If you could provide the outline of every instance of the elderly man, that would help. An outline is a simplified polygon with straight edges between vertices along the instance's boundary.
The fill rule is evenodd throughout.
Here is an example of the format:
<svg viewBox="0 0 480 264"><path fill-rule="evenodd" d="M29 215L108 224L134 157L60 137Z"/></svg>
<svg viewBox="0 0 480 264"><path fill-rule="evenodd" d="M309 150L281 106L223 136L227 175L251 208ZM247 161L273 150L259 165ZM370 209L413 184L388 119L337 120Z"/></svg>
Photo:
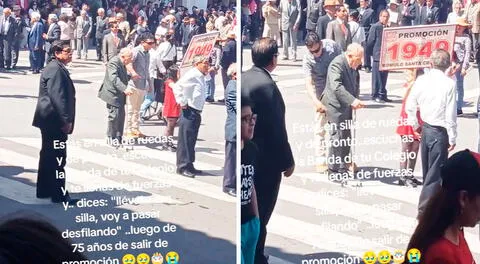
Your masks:
<svg viewBox="0 0 480 264"><path fill-rule="evenodd" d="M448 158L448 152L453 150L455 146L457 137L456 88L455 82L445 74L450 65L450 56L448 52L444 50L435 50L430 57L430 62L432 69L422 76L418 78L414 85L406 102L405 108L408 118L407 120L417 132L420 127L417 118L417 112L419 108L423 124L421 128L421 155L423 174L423 186L420 194L417 219L419 219L424 212L427 202L440 186L440 169L442 165Z"/></svg>
<svg viewBox="0 0 480 264"><path fill-rule="evenodd" d="M117 13L116 16L117 21L119 29L121 32L125 40L127 40L129 39L130 29L130 25L128 21L126 21L124 15L121 13Z"/></svg>
<svg viewBox="0 0 480 264"><path fill-rule="evenodd" d="M331 143L338 142L335 144L330 144L329 159L339 161L332 164L328 164L329 179L333 181L343 181L351 178L349 171L351 164L347 157L350 153L350 145L346 144L338 144L340 142L350 142L351 136L351 128L343 129L344 124L351 122L353 115L352 109L356 110L363 107L364 103L358 99L359 95L359 77L357 69L361 64L364 53L363 47L357 43L353 43L348 46L346 52L336 57L329 65L325 90L322 98L321 103L326 106L326 116L329 124L328 129Z"/></svg>
<svg viewBox="0 0 480 264"><path fill-rule="evenodd" d="M96 34L95 32L96 43L97 61L102 61L102 46L104 34L104 32L106 29L108 21L108 18L105 17L105 11L103 8L99 8L97 11L98 16L96 18Z"/></svg>
<svg viewBox="0 0 480 264"><path fill-rule="evenodd" d="M302 9L300 5L300 1L294 0L281 0L278 11L281 15L281 28L283 40L283 55L282 59L288 60L289 54L288 49L290 45L292 49L292 53L293 59L295 62L297 58L297 34L300 24L301 19Z"/></svg>
<svg viewBox="0 0 480 264"><path fill-rule="evenodd" d="M47 53L47 64L53 57L53 51L51 50L52 44L55 41L60 40L61 30L59 25L58 24L58 17L54 14L49 14L48 18L48 22L49 26L47 33L45 33L41 36L44 38L45 42L45 50Z"/></svg>
<svg viewBox="0 0 480 264"><path fill-rule="evenodd" d="M13 13L16 22L15 31L14 41L12 53L12 69L15 69L18 61L19 56L19 52L21 44L24 40L24 30L27 26L27 24L21 15L20 10L21 12L21 7L17 5L13 7L14 15Z"/></svg>
<svg viewBox="0 0 480 264"><path fill-rule="evenodd" d="M77 59L81 59L81 55L83 54L85 60L87 60L88 56L88 49L89 37L92 29L92 25L88 16L87 15L87 11L83 10L82 10L80 14L81 15L76 18L76 27L77 49Z"/></svg>
<svg viewBox="0 0 480 264"><path fill-rule="evenodd" d="M40 13L36 12L32 12L31 17L31 29L29 32L27 42L30 53L30 56L29 56L32 73L38 74L42 66L42 56L43 48L45 41L42 37L42 35L44 32L44 28L43 23L40 22L41 18Z"/></svg>
<svg viewBox="0 0 480 264"><path fill-rule="evenodd" d="M117 56L114 57L108 62L104 80L97 96L105 102L108 112L107 142L112 145L117 147L121 145L125 119L125 111L126 95L132 95L132 88L128 87L129 76L125 65L127 65L132 62L132 51L128 48L122 48Z"/></svg>
<svg viewBox="0 0 480 264"><path fill-rule="evenodd" d="M201 122L201 113L205 104L206 92L206 86L205 77L209 71L209 59L203 56L198 56L193 59L194 67L182 76L173 87L173 91L177 102L182 108L179 130L178 134L177 159L176 163L177 167L177 173L186 177L193 178L197 175L203 172L196 169L193 164L195 161L195 147Z"/></svg>
<svg viewBox="0 0 480 264"><path fill-rule="evenodd" d="M226 142L225 147L225 163L224 168L223 191L229 195L236 196L236 124L236 104L237 84L236 80L237 78L236 63L232 63L228 69L227 73L230 78L230 80L225 91L226 102L225 103L227 110L227 118L225 126L225 138Z"/></svg>
<svg viewBox="0 0 480 264"><path fill-rule="evenodd" d="M16 30L16 23L15 19L11 14L10 8L4 8L3 11L3 16L0 17L0 68L11 69L12 57L12 52L15 38Z"/></svg>

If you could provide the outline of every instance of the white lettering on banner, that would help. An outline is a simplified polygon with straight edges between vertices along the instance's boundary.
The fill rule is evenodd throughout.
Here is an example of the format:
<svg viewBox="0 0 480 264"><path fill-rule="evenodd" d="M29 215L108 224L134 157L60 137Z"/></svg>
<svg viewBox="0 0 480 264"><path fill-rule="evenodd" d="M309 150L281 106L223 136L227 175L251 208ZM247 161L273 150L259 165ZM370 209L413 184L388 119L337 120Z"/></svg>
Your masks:
<svg viewBox="0 0 480 264"><path fill-rule="evenodd" d="M456 25L454 24L436 25L420 26L384 28L380 56L380 70L406 69L409 68L428 67L430 62L428 60L432 52L436 49L443 49L452 54L454 44Z"/></svg>
<svg viewBox="0 0 480 264"><path fill-rule="evenodd" d="M242 172L241 172L243 176L241 180L241 197L242 205L244 205L250 202L252 194L252 187L254 183L253 177L255 173L254 170L254 166L252 165L248 165L242 164L241 166Z"/></svg>
<svg viewBox="0 0 480 264"><path fill-rule="evenodd" d="M185 53L180 67L182 68L193 67L193 59L197 56L204 56L208 58L220 33L217 31L213 32L202 34L193 36Z"/></svg>

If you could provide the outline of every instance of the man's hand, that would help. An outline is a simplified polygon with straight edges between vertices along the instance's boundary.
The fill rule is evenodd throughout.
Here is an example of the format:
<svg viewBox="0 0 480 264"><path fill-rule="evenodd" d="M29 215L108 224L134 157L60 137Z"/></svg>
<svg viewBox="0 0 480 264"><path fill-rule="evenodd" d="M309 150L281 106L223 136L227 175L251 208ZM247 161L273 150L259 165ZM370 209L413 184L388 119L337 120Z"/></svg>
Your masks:
<svg viewBox="0 0 480 264"><path fill-rule="evenodd" d="M43 39L47 39L47 34L45 33L43 33L42 36Z"/></svg>
<svg viewBox="0 0 480 264"><path fill-rule="evenodd" d="M351 105L353 109L359 109L364 107L365 106L363 102L358 99L355 99Z"/></svg>
<svg viewBox="0 0 480 264"><path fill-rule="evenodd" d="M133 90L130 88L128 88L124 90L124 92L127 96L133 94Z"/></svg>
<svg viewBox="0 0 480 264"><path fill-rule="evenodd" d="M66 134L70 134L72 129L72 123L68 123L66 124L61 128L62 132L64 132Z"/></svg>
<svg viewBox="0 0 480 264"><path fill-rule="evenodd" d="M467 71L464 69L461 70L461 75L464 76L467 74Z"/></svg>
<svg viewBox="0 0 480 264"><path fill-rule="evenodd" d="M285 171L283 173L285 177L290 177L293 173L295 168L295 164L293 165Z"/></svg>
<svg viewBox="0 0 480 264"><path fill-rule="evenodd" d="M316 111L320 113L324 113L326 112L326 108L321 102L317 102L316 106L315 104Z"/></svg>
<svg viewBox="0 0 480 264"><path fill-rule="evenodd" d="M455 148L456 144L450 145L449 143L448 152L449 152L453 150Z"/></svg>
<svg viewBox="0 0 480 264"><path fill-rule="evenodd" d="M135 74L131 76L132 81L133 80L137 80L141 79L141 76L137 74Z"/></svg>
<svg viewBox="0 0 480 264"><path fill-rule="evenodd" d="M293 31L298 31L299 26L297 25L299 24L295 24L293 27Z"/></svg>

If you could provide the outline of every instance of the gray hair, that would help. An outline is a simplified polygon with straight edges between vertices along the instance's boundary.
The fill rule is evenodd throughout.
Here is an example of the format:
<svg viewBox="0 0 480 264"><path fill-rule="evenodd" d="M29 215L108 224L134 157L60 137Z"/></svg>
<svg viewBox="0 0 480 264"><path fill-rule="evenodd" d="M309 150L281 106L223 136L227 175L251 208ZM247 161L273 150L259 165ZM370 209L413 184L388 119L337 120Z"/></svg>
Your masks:
<svg viewBox="0 0 480 264"><path fill-rule="evenodd" d="M80 14L83 15L85 14L86 16L87 12L88 11L82 10L81 10Z"/></svg>
<svg viewBox="0 0 480 264"><path fill-rule="evenodd" d="M193 65L197 65L199 63L203 62L207 60L207 57L206 57L202 55L198 56L197 56L193 58Z"/></svg>
<svg viewBox="0 0 480 264"><path fill-rule="evenodd" d="M347 46L347 48L346 53L352 55L358 55L358 56L364 53L364 49L360 44L356 43L352 43Z"/></svg>
<svg viewBox="0 0 480 264"><path fill-rule="evenodd" d="M39 21L41 18L41 16L39 12L32 12L31 17L31 19L35 21Z"/></svg>
<svg viewBox="0 0 480 264"><path fill-rule="evenodd" d="M232 75L237 73L237 68L236 63L232 63L228 68L227 72L227 76L230 76L231 78Z"/></svg>
<svg viewBox="0 0 480 264"><path fill-rule="evenodd" d="M49 14L48 19L50 19L55 22L59 21L58 20L58 18L56 14Z"/></svg>
<svg viewBox="0 0 480 264"><path fill-rule="evenodd" d="M430 59L431 65L432 63L433 68L443 71L447 70L450 66L451 64L450 59L450 55L446 50L442 49L437 49L432 52Z"/></svg>
<svg viewBox="0 0 480 264"><path fill-rule="evenodd" d="M131 58L132 54L132 49L128 47L126 47L122 48L119 52L119 56L125 56L129 57L130 56Z"/></svg>
<svg viewBox="0 0 480 264"><path fill-rule="evenodd" d="M105 13L105 12L104 8L99 8L97 11L97 13Z"/></svg>

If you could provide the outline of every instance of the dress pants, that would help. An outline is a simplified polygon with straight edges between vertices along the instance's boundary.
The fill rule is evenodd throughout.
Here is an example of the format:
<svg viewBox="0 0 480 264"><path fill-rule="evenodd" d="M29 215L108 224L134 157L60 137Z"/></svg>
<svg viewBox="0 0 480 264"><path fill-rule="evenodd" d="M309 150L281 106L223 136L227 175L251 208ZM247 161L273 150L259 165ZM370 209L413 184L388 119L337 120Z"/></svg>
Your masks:
<svg viewBox="0 0 480 264"><path fill-rule="evenodd" d="M264 251L267 233L267 226L270 218L274 210L278 196L281 179L281 172L273 170L266 162L259 159L258 165L258 169L256 170L254 182L256 191L260 222L260 233L256 247L255 260L255 264L266 264L267 262Z"/></svg>
<svg viewBox="0 0 480 264"><path fill-rule="evenodd" d="M262 37L269 37L277 41L277 44L281 43L280 42L280 33L278 24L269 24L265 23L264 25L264 29Z"/></svg>
<svg viewBox="0 0 480 264"><path fill-rule="evenodd" d="M82 54L86 60L88 56L88 38L84 37L80 37L82 38L77 38L76 44L77 52L77 58L81 58Z"/></svg>
<svg viewBox="0 0 480 264"><path fill-rule="evenodd" d="M364 58L363 67L371 69L372 67L371 59L372 55L370 50L367 48L366 41L363 46L364 48ZM366 40L368 37L368 33L366 33ZM365 32L369 32L365 29L364 27L365 31Z"/></svg>
<svg viewBox="0 0 480 264"><path fill-rule="evenodd" d="M177 171L190 170L194 168L193 164L195 160L195 147L201 122L201 111L191 108L193 107L188 106L187 108L182 110L179 122L178 138L178 142L176 154L176 158Z"/></svg>
<svg viewBox="0 0 480 264"><path fill-rule="evenodd" d="M96 41L96 47L97 59L100 60L102 59L102 44L103 38L97 38Z"/></svg>
<svg viewBox="0 0 480 264"><path fill-rule="evenodd" d="M130 132L139 131L139 127L140 109L142 102L143 102L146 91L141 89L133 88L133 93L127 96L126 100L127 112L127 116L126 123L127 121L126 129L126 133Z"/></svg>
<svg viewBox="0 0 480 264"><path fill-rule="evenodd" d="M230 82L230 77L229 79L227 72L228 68L223 68L223 66L221 70L222 82L224 87L224 91L227 87L229 80Z"/></svg>
<svg viewBox="0 0 480 264"><path fill-rule="evenodd" d="M379 68L379 61L375 61L373 62L372 73L372 98L387 98L386 84L387 82L388 75L388 71L380 71Z"/></svg>
<svg viewBox="0 0 480 264"><path fill-rule="evenodd" d="M59 129L56 129L41 129L42 143L42 147L40 151L39 166L37 176L37 186L36 193L37 197L42 198L50 197L54 200L61 200L64 196L61 188L65 189L65 178L56 177L62 174L65 176L66 154L67 154L66 143L68 136ZM60 144L64 144L63 149Z"/></svg>
<svg viewBox="0 0 480 264"><path fill-rule="evenodd" d="M418 215L420 216L424 211L429 199L437 190L440 186L441 181L440 172L440 166L448 159L448 135L446 130L444 127L432 126L426 123L424 123L422 127L421 144L420 148L421 150L422 167L423 173L423 186L420 195L418 209Z"/></svg>
<svg viewBox="0 0 480 264"><path fill-rule="evenodd" d="M329 152L329 156L334 160L340 159L341 162L335 162L332 164L328 164L329 170L336 172L344 172L348 170L347 165L345 161L346 157L350 154L350 147L347 143L351 137L351 129L342 129L340 124L348 121L344 120L337 123L329 123L329 129L330 143L331 143Z"/></svg>
<svg viewBox="0 0 480 264"><path fill-rule="evenodd" d="M42 51L40 50L30 50L29 57L31 68L33 71L37 71L41 69L41 55Z"/></svg>
<svg viewBox="0 0 480 264"><path fill-rule="evenodd" d="M125 119L125 106L118 107L113 105L107 104L108 118L107 136L112 139L121 139L121 138L123 134Z"/></svg>
<svg viewBox="0 0 480 264"><path fill-rule="evenodd" d="M236 141L226 141L225 146L225 157L224 170L223 187L223 191L225 192L231 190L236 190Z"/></svg>
<svg viewBox="0 0 480 264"><path fill-rule="evenodd" d="M1 61L0 64L0 68L4 66L6 67L10 67L11 66L12 58L13 41L7 41L3 35L0 39L1 39L0 56Z"/></svg>
<svg viewBox="0 0 480 264"><path fill-rule="evenodd" d="M15 67L18 62L20 46L22 41L21 39L16 39L13 44L12 51L12 68L14 65Z"/></svg>
<svg viewBox="0 0 480 264"><path fill-rule="evenodd" d="M291 26L288 30L284 30L282 31L283 45L283 54L285 57L289 57L289 54L288 49L291 45L292 50L292 54L296 59L297 43L297 32L293 30L293 26Z"/></svg>

